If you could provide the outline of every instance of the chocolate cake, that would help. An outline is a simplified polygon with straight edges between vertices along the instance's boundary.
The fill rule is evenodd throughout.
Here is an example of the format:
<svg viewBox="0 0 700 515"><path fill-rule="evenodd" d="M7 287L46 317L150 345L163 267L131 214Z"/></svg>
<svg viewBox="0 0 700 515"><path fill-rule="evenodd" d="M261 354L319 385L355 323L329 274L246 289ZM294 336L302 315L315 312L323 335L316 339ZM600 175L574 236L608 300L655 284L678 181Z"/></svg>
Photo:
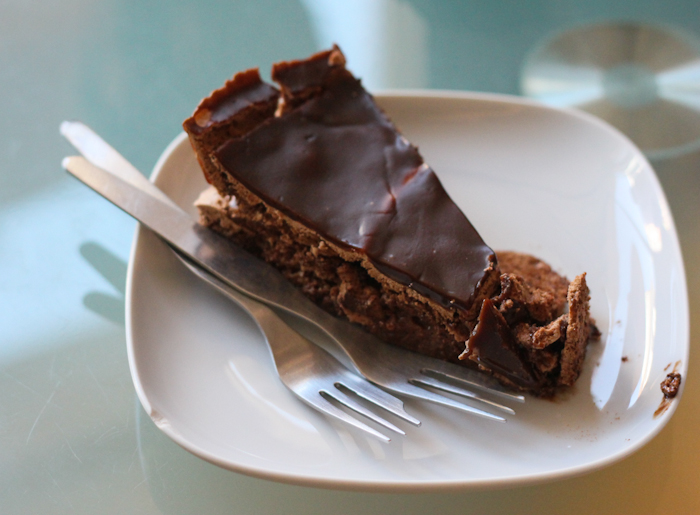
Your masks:
<svg viewBox="0 0 700 515"><path fill-rule="evenodd" d="M184 125L210 188L198 200L201 222L226 236L279 269L293 283L322 308L359 325L386 342L437 358L480 368L513 387L546 396L559 385L571 385L579 375L590 331L587 288L584 273L570 283L537 258L511 252L494 254L450 197L416 148L405 139L346 67L342 52L336 47L303 60L274 64L271 76L280 89L261 81L257 68L242 72L203 100Z"/></svg>

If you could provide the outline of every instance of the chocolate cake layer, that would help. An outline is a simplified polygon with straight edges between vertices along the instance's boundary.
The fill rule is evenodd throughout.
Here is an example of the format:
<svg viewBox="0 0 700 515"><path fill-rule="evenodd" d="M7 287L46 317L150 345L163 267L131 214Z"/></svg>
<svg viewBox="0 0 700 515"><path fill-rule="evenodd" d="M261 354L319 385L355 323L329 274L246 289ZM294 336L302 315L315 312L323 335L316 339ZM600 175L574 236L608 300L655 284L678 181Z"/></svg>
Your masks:
<svg viewBox="0 0 700 515"><path fill-rule="evenodd" d="M579 374L588 334L588 293L583 276L572 293L568 282L535 258L504 252L506 266L499 271L496 256L448 195L418 151L397 130L358 81L345 68L342 53L336 48L305 60L275 64L272 75L281 91L263 83L256 70L243 71L205 100L184 124L208 180L216 188L198 201L202 221L270 263L320 306L359 325L386 341L428 355L481 368L514 387L545 395ZM572 325L564 311L568 297L577 314Z"/></svg>

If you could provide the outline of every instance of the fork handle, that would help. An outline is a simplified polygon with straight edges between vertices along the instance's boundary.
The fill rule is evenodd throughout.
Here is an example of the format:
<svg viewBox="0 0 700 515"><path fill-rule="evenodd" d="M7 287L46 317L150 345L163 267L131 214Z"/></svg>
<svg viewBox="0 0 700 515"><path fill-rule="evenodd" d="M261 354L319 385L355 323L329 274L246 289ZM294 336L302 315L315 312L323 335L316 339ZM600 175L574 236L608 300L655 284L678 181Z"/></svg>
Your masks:
<svg viewBox="0 0 700 515"><path fill-rule="evenodd" d="M205 281L238 305L251 316L266 340L277 369L285 362L284 357L286 345L282 342L293 340L294 345L300 344L300 340L305 340L301 335L291 330L281 318L269 307L263 303L252 298L225 284L220 281L216 280L197 266L190 263L187 259L175 251L176 256L189 268L191 272Z"/></svg>

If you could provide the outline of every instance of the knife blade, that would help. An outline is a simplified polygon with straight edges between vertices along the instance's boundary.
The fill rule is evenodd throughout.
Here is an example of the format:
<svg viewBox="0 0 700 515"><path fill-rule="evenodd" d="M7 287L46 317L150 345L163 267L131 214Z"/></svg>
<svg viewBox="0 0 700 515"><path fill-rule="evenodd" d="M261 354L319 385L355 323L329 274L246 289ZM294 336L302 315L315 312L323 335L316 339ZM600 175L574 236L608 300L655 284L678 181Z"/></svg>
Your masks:
<svg viewBox="0 0 700 515"><path fill-rule="evenodd" d="M61 165L72 175L156 233L176 250L230 286L255 299L294 314L314 320L328 319L328 315L309 300L275 269L225 238L198 223L172 202L167 203L136 186L93 164L83 157L71 156L64 159Z"/></svg>

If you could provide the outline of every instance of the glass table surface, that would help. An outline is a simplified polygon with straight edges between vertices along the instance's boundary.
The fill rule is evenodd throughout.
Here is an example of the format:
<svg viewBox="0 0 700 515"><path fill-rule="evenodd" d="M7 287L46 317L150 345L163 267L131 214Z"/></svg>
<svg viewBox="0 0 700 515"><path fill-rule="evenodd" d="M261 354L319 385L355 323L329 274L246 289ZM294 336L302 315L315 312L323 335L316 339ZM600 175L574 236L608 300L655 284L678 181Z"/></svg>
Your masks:
<svg viewBox="0 0 700 515"><path fill-rule="evenodd" d="M57 132L62 120L77 119L91 126L142 171L149 172L199 100L237 71L258 66L266 78L272 62L304 57L337 41L347 55L349 67L371 91L406 88L480 91L531 96L553 104L578 106L610 120L647 151L671 205L686 264L691 320L691 346L697 344L700 306L700 145L694 144L700 121L693 118L700 81L694 52L700 35L700 3L689 1L494 2L409 0L188 1L167 3L129 0L4 1L0 6L0 286L0 514L361 513L659 513L700 511L700 440L696 436L700 400L692 350L682 402L672 420L652 442L632 456L608 468L579 477L529 487L428 494L389 494L335 491L280 484L223 470L186 452L161 433L139 405L129 372L125 341L125 280L135 221L65 174L60 159L75 152ZM629 63L600 78L597 94L618 101L614 108L580 102L580 93L591 85L588 75L565 92L527 87L543 75L588 67L569 46L568 53L555 46L564 39L577 49L590 48L591 40L563 37L583 28L646 26L686 41L683 77L664 81L644 75L644 56L625 47ZM647 120L657 120L664 128L651 134L638 129L644 123L628 114L642 102L655 103L669 80L679 80L684 93L675 95L678 117L649 111Z"/></svg>

